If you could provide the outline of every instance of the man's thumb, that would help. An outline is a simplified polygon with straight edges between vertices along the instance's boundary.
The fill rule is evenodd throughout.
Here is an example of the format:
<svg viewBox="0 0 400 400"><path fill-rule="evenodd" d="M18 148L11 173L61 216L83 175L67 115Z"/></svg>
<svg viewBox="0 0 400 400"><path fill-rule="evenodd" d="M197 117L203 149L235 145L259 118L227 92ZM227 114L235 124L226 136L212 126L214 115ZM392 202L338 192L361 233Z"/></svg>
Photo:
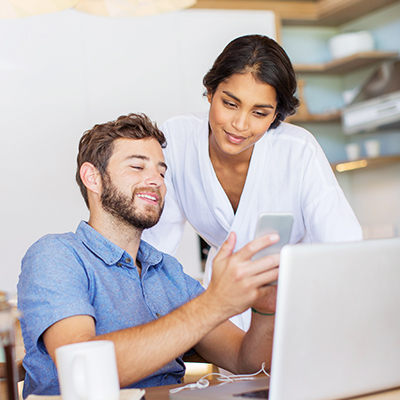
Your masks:
<svg viewBox="0 0 400 400"><path fill-rule="evenodd" d="M223 259L229 257L233 252L236 242L236 236L234 232L230 232L227 239L226 240L222 245L216 257L217 258Z"/></svg>

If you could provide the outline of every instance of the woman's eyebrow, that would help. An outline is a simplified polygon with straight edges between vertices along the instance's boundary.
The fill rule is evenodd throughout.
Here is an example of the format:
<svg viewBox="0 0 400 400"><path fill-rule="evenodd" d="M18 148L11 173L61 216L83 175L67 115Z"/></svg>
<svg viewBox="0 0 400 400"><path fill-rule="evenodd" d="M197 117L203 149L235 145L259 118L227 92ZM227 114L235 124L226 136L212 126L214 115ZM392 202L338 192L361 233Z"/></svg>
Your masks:
<svg viewBox="0 0 400 400"><path fill-rule="evenodd" d="M223 93L230 97L239 103L242 103L241 100L234 95L228 91L223 91ZM259 108L269 108L274 109L274 107L270 104L255 104L254 107Z"/></svg>
<svg viewBox="0 0 400 400"><path fill-rule="evenodd" d="M241 103L241 100L228 91L223 91L224 94L225 92L225 94L233 99L238 102Z"/></svg>

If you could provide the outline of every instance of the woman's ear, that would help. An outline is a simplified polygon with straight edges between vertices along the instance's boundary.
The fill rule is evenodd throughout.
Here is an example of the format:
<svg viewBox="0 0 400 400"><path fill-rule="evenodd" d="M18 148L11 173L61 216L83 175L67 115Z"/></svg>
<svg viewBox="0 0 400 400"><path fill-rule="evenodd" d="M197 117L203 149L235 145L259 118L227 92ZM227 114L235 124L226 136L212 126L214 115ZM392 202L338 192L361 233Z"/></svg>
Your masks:
<svg viewBox="0 0 400 400"><path fill-rule="evenodd" d="M211 104L213 96L209 90L207 90L207 99L210 104Z"/></svg>
<svg viewBox="0 0 400 400"><path fill-rule="evenodd" d="M90 191L101 195L101 177L99 172L95 166L88 162L82 164L80 171L80 176L83 183L86 187Z"/></svg>

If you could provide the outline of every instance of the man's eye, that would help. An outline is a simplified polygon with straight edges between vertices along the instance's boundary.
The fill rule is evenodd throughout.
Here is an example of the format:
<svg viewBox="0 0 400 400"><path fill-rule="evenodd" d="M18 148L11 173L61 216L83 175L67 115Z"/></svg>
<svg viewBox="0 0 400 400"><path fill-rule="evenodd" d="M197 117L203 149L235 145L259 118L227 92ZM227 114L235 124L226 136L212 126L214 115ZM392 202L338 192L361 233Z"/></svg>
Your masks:
<svg viewBox="0 0 400 400"><path fill-rule="evenodd" d="M139 166L130 166L134 169L139 170L143 170L143 167Z"/></svg>

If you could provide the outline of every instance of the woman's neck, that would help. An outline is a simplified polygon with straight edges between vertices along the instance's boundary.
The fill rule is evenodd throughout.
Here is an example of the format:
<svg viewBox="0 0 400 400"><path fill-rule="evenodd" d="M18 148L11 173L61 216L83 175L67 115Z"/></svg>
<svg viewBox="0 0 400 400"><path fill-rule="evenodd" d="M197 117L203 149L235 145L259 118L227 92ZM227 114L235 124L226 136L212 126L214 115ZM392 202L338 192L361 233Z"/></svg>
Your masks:
<svg viewBox="0 0 400 400"><path fill-rule="evenodd" d="M212 135L210 135L209 144L209 153L210 159L217 177L231 204L234 214L237 211L246 180L254 145L239 154L230 155L222 152Z"/></svg>

